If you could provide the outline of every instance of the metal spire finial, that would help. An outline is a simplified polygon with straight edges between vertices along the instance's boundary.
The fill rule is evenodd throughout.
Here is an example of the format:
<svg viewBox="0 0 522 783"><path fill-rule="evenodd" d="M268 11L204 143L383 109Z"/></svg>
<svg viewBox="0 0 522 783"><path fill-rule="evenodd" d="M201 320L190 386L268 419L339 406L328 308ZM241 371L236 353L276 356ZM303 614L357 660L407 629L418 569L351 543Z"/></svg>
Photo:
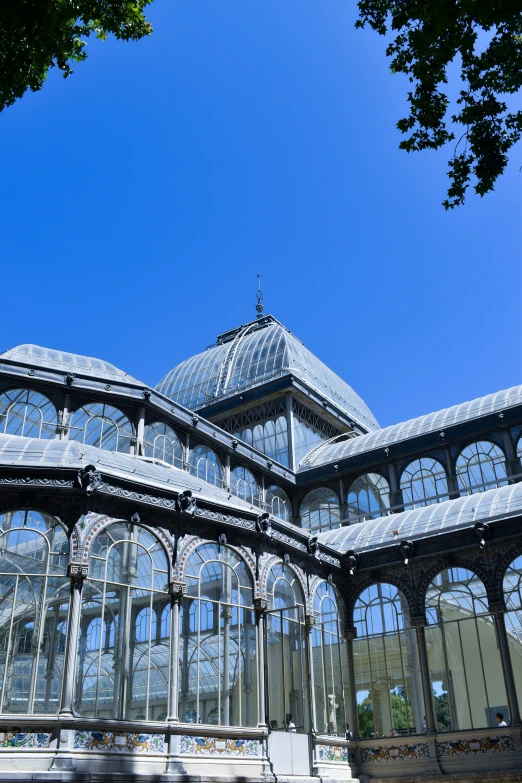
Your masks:
<svg viewBox="0 0 522 783"><path fill-rule="evenodd" d="M257 302L256 304L257 318L261 318L264 309L263 300L263 295L261 289L261 273L257 272L258 284L258 288L256 296Z"/></svg>

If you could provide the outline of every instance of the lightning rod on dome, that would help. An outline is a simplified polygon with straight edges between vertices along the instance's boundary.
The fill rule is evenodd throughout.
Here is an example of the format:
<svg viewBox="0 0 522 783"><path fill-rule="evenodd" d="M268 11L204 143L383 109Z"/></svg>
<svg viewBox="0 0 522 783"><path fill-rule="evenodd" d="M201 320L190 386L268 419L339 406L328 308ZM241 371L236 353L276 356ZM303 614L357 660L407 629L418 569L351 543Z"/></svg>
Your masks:
<svg viewBox="0 0 522 783"><path fill-rule="evenodd" d="M261 318L264 309L263 300L263 295L261 289L261 273L257 272L258 284L258 288L256 296L256 308L257 314L256 318Z"/></svg>

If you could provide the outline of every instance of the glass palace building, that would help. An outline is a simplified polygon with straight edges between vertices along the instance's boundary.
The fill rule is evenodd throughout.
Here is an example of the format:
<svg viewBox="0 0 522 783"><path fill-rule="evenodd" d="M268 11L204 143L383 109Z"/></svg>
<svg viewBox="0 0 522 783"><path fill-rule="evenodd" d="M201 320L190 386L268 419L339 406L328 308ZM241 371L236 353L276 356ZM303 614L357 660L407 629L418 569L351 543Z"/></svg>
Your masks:
<svg viewBox="0 0 522 783"><path fill-rule="evenodd" d="M522 385L383 429L362 399L276 319L260 313L255 320L218 336L215 345L178 365L153 389L105 361L25 344L0 354L0 779L7 781L167 781L394 780L522 781Z"/></svg>

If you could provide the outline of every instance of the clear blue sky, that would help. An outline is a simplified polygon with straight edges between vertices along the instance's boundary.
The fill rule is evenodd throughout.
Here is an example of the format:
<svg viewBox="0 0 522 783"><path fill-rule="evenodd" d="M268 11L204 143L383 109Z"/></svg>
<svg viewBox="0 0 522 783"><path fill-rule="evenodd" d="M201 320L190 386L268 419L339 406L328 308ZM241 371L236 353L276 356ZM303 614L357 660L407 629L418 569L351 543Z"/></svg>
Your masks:
<svg viewBox="0 0 522 783"><path fill-rule="evenodd" d="M54 72L41 92L29 95L0 116L2 253L2 350L27 342L104 358L153 386L173 365L209 345L218 333L254 317L256 273L262 271L266 308L357 390L384 426L522 382L521 276L521 148L494 193L481 200L470 194L466 206L448 214L440 206L446 187L447 152L409 155L398 150L400 135L394 124L405 112L406 81L389 73L382 39L370 31L354 31L355 0L219 0L155 0L148 14L155 28L152 38L133 44L89 41L89 59L66 81Z"/></svg>

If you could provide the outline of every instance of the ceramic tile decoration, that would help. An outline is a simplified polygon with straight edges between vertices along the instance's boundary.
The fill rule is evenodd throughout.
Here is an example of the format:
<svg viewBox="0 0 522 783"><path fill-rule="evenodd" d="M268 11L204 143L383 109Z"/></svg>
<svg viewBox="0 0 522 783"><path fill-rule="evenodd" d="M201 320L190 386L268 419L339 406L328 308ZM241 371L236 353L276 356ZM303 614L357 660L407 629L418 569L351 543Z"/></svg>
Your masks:
<svg viewBox="0 0 522 783"><path fill-rule="evenodd" d="M226 756L258 757L260 756L259 740L243 739L234 739L211 737L197 737L185 735L181 737L180 751L180 755Z"/></svg>
<svg viewBox="0 0 522 783"><path fill-rule="evenodd" d="M485 737L481 738L466 740L459 739L455 740L445 740L437 743L437 752L439 756L459 756L471 754L486 753L494 753L510 751L516 751L513 735L505 735L503 736Z"/></svg>
<svg viewBox="0 0 522 783"><path fill-rule="evenodd" d="M48 748L50 743L51 733L47 732L23 731L18 730L14 731L0 731L0 748Z"/></svg>
<svg viewBox="0 0 522 783"><path fill-rule="evenodd" d="M125 733L98 731L76 731L74 738L74 749L95 750L105 752L118 751L123 751L139 753L163 753L165 750L165 735L153 734Z"/></svg>
<svg viewBox="0 0 522 783"><path fill-rule="evenodd" d="M323 745L317 745L316 750L317 756L320 761L349 763L349 752L347 747L342 747Z"/></svg>
<svg viewBox="0 0 522 783"><path fill-rule="evenodd" d="M360 757L361 763L374 762L398 761L430 758L430 752L428 743L418 743L416 744L408 744L362 748L360 752Z"/></svg>

